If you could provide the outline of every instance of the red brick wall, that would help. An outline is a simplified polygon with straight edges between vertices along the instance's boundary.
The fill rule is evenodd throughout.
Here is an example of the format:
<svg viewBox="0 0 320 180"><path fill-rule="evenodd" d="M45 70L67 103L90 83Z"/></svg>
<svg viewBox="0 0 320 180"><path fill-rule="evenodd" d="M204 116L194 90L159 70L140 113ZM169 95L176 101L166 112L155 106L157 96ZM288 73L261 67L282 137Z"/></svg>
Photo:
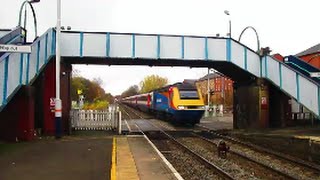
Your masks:
<svg viewBox="0 0 320 180"><path fill-rule="evenodd" d="M227 108L232 108L233 104L233 82L231 79L227 78L224 79L224 93L225 97L223 99L222 92L222 85L223 87L222 81L223 77L215 77L217 78L212 78L209 83L210 85L210 90L214 92L210 96L210 100L211 104L222 104L224 103ZM201 80L203 81L198 81L196 84L197 86L200 90L204 100L207 105L207 90L208 92L207 85L207 80Z"/></svg>

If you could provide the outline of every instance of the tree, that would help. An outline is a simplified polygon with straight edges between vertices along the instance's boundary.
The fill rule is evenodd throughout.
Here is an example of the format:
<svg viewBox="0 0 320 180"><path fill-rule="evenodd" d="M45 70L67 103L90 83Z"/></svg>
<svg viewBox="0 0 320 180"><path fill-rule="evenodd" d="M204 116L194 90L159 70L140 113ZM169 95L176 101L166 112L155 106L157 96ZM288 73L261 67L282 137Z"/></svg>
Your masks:
<svg viewBox="0 0 320 180"><path fill-rule="evenodd" d="M139 87L137 85L133 85L131 86L125 91L121 94L122 97L126 97L131 96L138 94L139 94Z"/></svg>
<svg viewBox="0 0 320 180"><path fill-rule="evenodd" d="M71 99L77 101L78 99L78 95L77 91L80 90L82 91L82 95L83 94L87 92L87 84L90 84L86 81L90 81L82 77L73 77L71 81Z"/></svg>
<svg viewBox="0 0 320 180"><path fill-rule="evenodd" d="M145 77L143 81L140 82L141 89L140 92L143 93L149 92L155 89L157 89L163 87L168 84L168 79L166 78L161 77L157 75L152 75Z"/></svg>
<svg viewBox="0 0 320 180"><path fill-rule="evenodd" d="M81 77L73 77L71 83L71 98L74 102L79 100L79 97L78 90L82 91L81 92L81 94L85 96L85 104L84 109L103 109L107 108L109 104L113 102L113 98L111 94L109 93L106 94L104 89L101 86L103 82L100 78L95 78L95 79L91 81L85 78Z"/></svg>

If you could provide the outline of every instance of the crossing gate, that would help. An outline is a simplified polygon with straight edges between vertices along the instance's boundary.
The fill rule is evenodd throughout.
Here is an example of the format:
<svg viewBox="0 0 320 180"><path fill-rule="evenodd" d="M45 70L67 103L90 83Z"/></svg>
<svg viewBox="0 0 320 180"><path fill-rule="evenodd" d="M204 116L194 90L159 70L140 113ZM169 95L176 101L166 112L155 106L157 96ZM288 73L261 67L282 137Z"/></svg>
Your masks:
<svg viewBox="0 0 320 180"><path fill-rule="evenodd" d="M121 113L122 112L113 110L111 111L86 110L79 110L73 109L70 114L71 120L71 125L72 129L77 130L113 130L118 129L119 125L119 122L121 122Z"/></svg>

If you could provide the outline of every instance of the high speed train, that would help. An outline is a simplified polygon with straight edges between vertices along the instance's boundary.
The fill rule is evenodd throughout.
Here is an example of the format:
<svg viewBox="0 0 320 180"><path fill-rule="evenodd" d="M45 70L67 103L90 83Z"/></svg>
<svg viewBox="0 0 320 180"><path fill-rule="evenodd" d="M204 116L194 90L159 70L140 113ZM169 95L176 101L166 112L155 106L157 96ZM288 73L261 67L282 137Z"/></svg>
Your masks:
<svg viewBox="0 0 320 180"><path fill-rule="evenodd" d="M146 93L123 98L121 101L123 103L133 107L138 108L143 111L151 113L161 118L165 118L177 122L185 124L189 124L193 125L200 122L201 117L202 117L205 110L204 102L200 92L195 86L190 84L184 83L178 83L166 86L162 88Z"/></svg>

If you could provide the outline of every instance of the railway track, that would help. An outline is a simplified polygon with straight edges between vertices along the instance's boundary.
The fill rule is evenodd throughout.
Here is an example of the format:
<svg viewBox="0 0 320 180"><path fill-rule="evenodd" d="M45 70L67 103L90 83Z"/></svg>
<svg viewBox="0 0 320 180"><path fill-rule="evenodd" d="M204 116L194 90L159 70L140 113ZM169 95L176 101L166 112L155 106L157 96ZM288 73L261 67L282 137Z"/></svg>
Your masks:
<svg viewBox="0 0 320 180"><path fill-rule="evenodd" d="M170 132L169 134L177 134L177 137L175 137L178 141L186 146L193 151L199 154L203 155L203 158L212 163L217 165L222 169L230 174L233 178L238 179L298 179L293 176L289 175L271 167L267 166L260 162L246 156L244 156L235 152L232 156L227 159L222 159L217 156L217 144L210 141L191 131L184 132L182 131L178 131L174 132ZM184 133L183 138L185 134L189 134L186 137L181 139L181 133Z"/></svg>
<svg viewBox="0 0 320 180"><path fill-rule="evenodd" d="M211 131L202 127L188 128L170 126L168 123L162 121L150 120L149 123L151 123L158 128L161 133L168 135L176 141L185 146L184 149L188 148L191 151L196 154L201 154L203 159L223 170L233 178L238 179L320 179L320 169L316 166L290 158L280 155L276 153L245 142L240 141L217 132ZM222 139L227 142L227 144L231 146L230 154L226 161L215 157L217 153L216 151L217 143ZM181 132L182 131L187 131L188 135L187 137L179 137ZM129 110L132 113L137 117L144 119L138 112L133 112ZM160 145L158 148L164 147L169 145ZM164 154L169 154L164 150L163 150ZM229 169L225 167L230 167Z"/></svg>
<svg viewBox="0 0 320 180"><path fill-rule="evenodd" d="M232 152L236 153L249 158L255 161L261 162L264 166L268 166L280 172L288 174L296 179L320 179L320 168L315 165L303 161L299 159L278 153L264 148L229 137L228 136L210 132L205 134L200 132L200 136L208 141L216 144L222 139L228 144L232 147Z"/></svg>
<svg viewBox="0 0 320 180"><path fill-rule="evenodd" d="M215 163L228 172L236 179L298 179L293 176L287 174L277 170L251 158L243 155L239 153L235 152L231 149L229 153L226 158L220 158L218 155L217 144L198 135L192 132L186 132L182 137L180 132L175 137L181 142L185 144L190 148L193 149L204 156L209 160Z"/></svg>
<svg viewBox="0 0 320 180"><path fill-rule="evenodd" d="M255 150L263 153L267 153L279 158L283 159L290 162L297 164L297 165L307 167L316 171L320 171L320 166L311 162L308 162L299 158L297 158L284 154L280 152L273 151L257 145L255 145L251 143L245 142L238 139L230 136L226 133L221 132L213 130L211 130L207 128L202 126L197 126L203 128L204 130L209 132L215 136L219 138L223 139L227 141L241 145Z"/></svg>
<svg viewBox="0 0 320 180"><path fill-rule="evenodd" d="M258 146L253 145L215 132L209 132L206 128L201 131L197 127L194 134L197 134L198 138L208 141L212 141L209 143L214 143L213 147L216 147L218 142L222 139L226 141L229 146L230 144L232 153L240 157L238 158L246 159L251 162L257 164L265 169L272 169L273 174L279 174L282 178L289 179L320 179L320 169L315 165L304 162L298 159L296 160L292 157L282 156L272 151L263 149ZM167 124L160 121L152 121L164 129L166 129L172 132L172 128L167 128ZM207 134L210 138L208 138L203 134ZM192 143L193 146L196 143ZM252 168L257 168L256 166Z"/></svg>
<svg viewBox="0 0 320 180"><path fill-rule="evenodd" d="M185 179L234 179L229 173L220 168L220 167L209 161L204 157L178 141L173 137L167 133L162 131L158 131L160 132L146 133L148 137L166 157L174 166Z"/></svg>
<svg viewBox="0 0 320 180"><path fill-rule="evenodd" d="M156 145L160 152L162 152L167 159L170 159L170 162L178 171L185 179L234 179L234 178L214 164L208 161L203 157L182 144L176 140L171 136L167 133L163 131L159 127L159 131L150 133L146 133L141 130L141 133L145 135ZM133 115L138 117L143 118L137 112L124 108L126 112L130 118L130 114L135 114Z"/></svg>

